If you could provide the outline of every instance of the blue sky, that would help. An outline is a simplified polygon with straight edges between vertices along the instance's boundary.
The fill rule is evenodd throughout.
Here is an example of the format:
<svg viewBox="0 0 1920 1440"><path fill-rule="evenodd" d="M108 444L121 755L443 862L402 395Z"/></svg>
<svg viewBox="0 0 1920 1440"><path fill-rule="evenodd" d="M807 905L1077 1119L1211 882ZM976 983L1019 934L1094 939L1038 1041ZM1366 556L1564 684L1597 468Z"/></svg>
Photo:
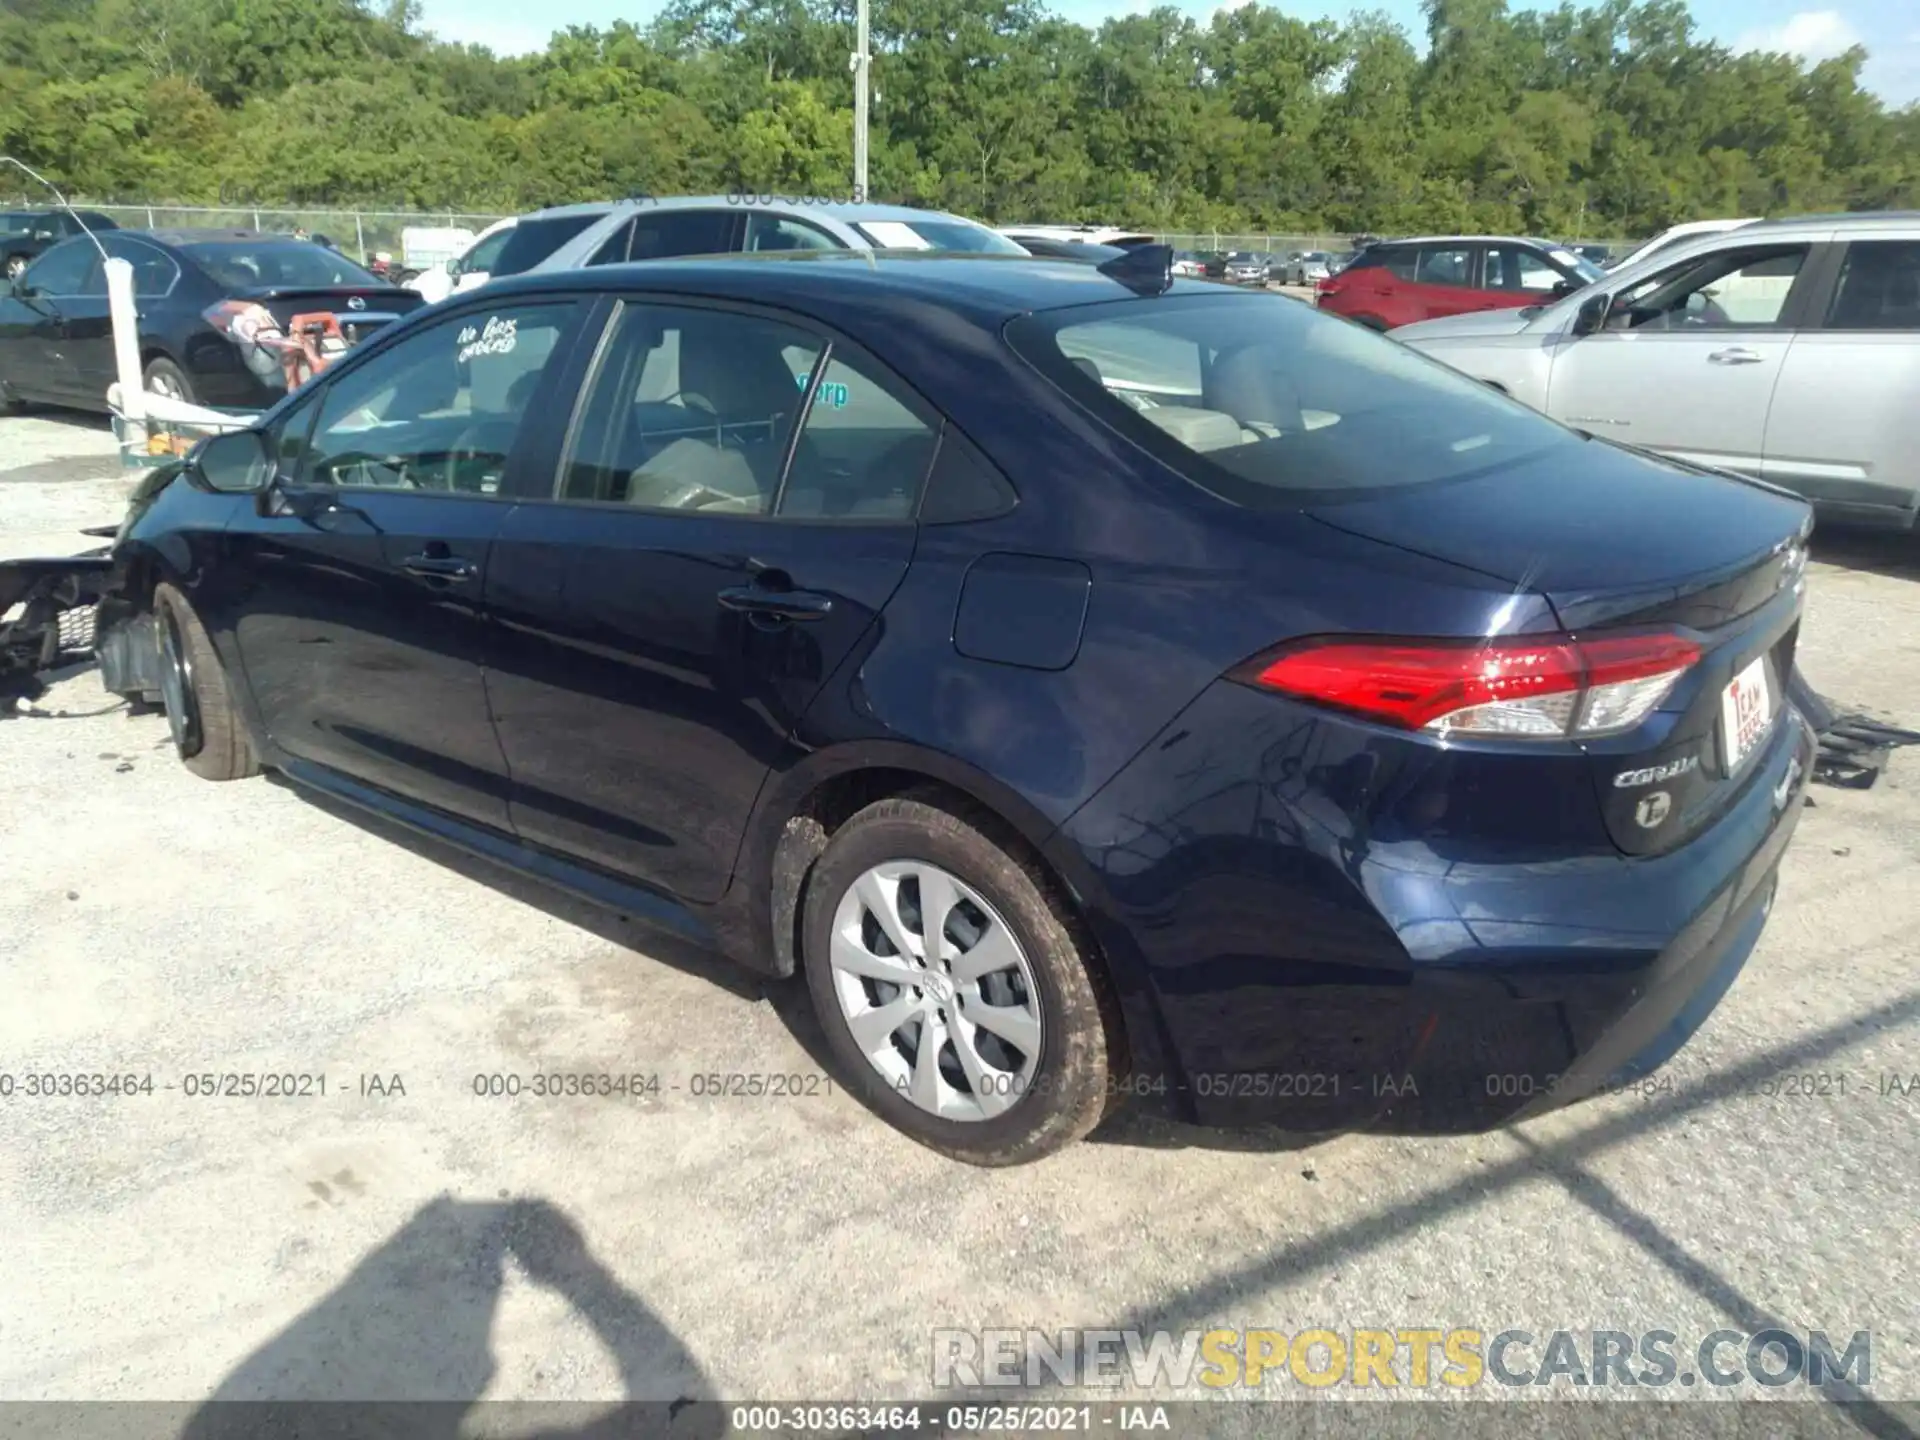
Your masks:
<svg viewBox="0 0 1920 1440"><path fill-rule="evenodd" d="M1865 44L1873 57L1866 71L1867 84L1890 103L1901 105L1920 98L1920 8L1910 0L1811 0L1811 5L1834 4L1837 8L1808 8L1810 0L1695 0L1691 10L1706 36L1740 49L1782 50L1816 60L1838 54L1853 43ZM619 18L645 20L658 8L657 3L632 4L630 0L555 0L530 8L524 0L424 0L425 25L447 39L485 44L503 54L543 49L550 30L570 24L608 24ZM1090 26L1113 15L1151 8L1148 0L1050 0L1055 10ZM1418 37L1422 24L1418 0L1384 0L1384 7ZM1314 5L1310 0L1280 7L1305 19L1326 15L1344 18L1351 4ZM1175 0L1200 19L1220 7L1220 0ZM530 9L542 16L537 22L529 18Z"/></svg>

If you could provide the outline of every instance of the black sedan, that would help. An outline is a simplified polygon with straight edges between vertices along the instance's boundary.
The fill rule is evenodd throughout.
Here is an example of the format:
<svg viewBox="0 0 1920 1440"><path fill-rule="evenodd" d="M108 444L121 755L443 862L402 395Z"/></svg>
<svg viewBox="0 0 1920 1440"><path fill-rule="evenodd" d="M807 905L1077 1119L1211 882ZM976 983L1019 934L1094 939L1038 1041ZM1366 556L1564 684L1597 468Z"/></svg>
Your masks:
<svg viewBox="0 0 1920 1440"><path fill-rule="evenodd" d="M345 359L250 428L208 440L175 479L146 487L121 529L97 623L107 688L164 699L177 751L196 774L231 781L272 766L294 782L703 941L769 976L804 976L843 1081L881 1116L952 1157L1008 1165L1064 1146L1129 1098L1205 1121L1432 1132L1489 1128L1640 1076L1676 1052L1733 982L1758 939L1814 757L1809 729L1785 695L1801 613L1806 505L1774 488L1671 463L1566 428L1387 339L1284 298L1177 279L1161 246L1095 268L1027 257L869 256L655 262L508 279L432 307ZM634 1053L668 1053L668 1025L636 1008Z"/></svg>
<svg viewBox="0 0 1920 1440"><path fill-rule="evenodd" d="M86 234L90 230L97 234L117 229L116 222L106 215L91 211L48 210L0 212L0 273L8 283L18 276L35 257L65 239Z"/></svg>
<svg viewBox="0 0 1920 1440"><path fill-rule="evenodd" d="M103 254L128 260L133 267L145 387L156 393L223 408L265 409L287 393L284 355L297 317L334 315L343 340L351 344L425 303L418 294L381 281L338 253L308 241L247 231L186 230L146 232L117 230L63 241L32 262L0 297L0 405L26 401L105 411L107 390L116 377Z"/></svg>

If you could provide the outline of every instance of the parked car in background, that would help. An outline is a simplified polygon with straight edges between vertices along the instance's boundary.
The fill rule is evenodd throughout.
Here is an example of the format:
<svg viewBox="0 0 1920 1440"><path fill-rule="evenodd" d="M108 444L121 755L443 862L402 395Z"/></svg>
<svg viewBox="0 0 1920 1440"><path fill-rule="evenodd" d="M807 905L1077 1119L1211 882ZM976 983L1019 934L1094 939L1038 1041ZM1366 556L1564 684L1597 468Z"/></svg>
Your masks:
<svg viewBox="0 0 1920 1440"><path fill-rule="evenodd" d="M1714 234L1756 223L1755 218L1694 221L1672 226L1615 259L1609 268L1623 268L1651 255L1671 249L1700 236Z"/></svg>
<svg viewBox="0 0 1920 1440"><path fill-rule="evenodd" d="M1328 278L1339 273L1348 267L1359 254L1358 250L1349 250L1330 254L1327 263Z"/></svg>
<svg viewBox="0 0 1920 1440"><path fill-rule="evenodd" d="M1330 276L1332 255L1324 251L1295 252L1289 259L1285 269L1285 283L1299 286L1314 285Z"/></svg>
<svg viewBox="0 0 1920 1440"><path fill-rule="evenodd" d="M1263 286L1267 285L1270 274L1268 260L1262 253L1241 251L1229 253L1224 259L1221 277L1233 284Z"/></svg>
<svg viewBox="0 0 1920 1440"><path fill-rule="evenodd" d="M1204 258L1194 251L1181 250L1176 252L1172 268L1175 275L1185 278L1203 278L1207 272Z"/></svg>
<svg viewBox="0 0 1920 1440"><path fill-rule="evenodd" d="M1695 463L1755 476L1806 495L1832 518L1911 528L1920 512L1920 235L1920 218L1857 214L1755 223L1694 237L1611 272L1599 284L1568 298L1525 310L1436 321L1396 331L1396 338L1572 425Z"/></svg>
<svg viewBox="0 0 1920 1440"><path fill-rule="evenodd" d="M820 204L773 202L720 196L657 198L624 202L612 207L562 207L522 219L517 236L531 226L574 222L583 210L591 217L567 240L529 270L541 273L641 260L730 253L893 249L1015 255L1026 253L1018 243L979 223L943 212L872 204Z"/></svg>
<svg viewBox="0 0 1920 1440"><path fill-rule="evenodd" d="M1436 317L1481 310L1525 307L1578 289L1602 277L1602 270L1553 242L1500 236L1443 236L1381 242L1366 249L1353 262L1318 286L1319 307L1380 331Z"/></svg>
<svg viewBox="0 0 1920 1440"><path fill-rule="evenodd" d="M102 233L118 228L116 222L107 216L94 211L49 210L45 211L20 210L0 213L0 278L10 281L21 273L34 258L64 239L83 235L89 230Z"/></svg>
<svg viewBox="0 0 1920 1440"><path fill-rule="evenodd" d="M487 227L462 254L443 264L423 270L409 285L430 303L436 303L454 293L476 288L490 279L519 219L510 216Z"/></svg>
<svg viewBox="0 0 1920 1440"><path fill-rule="evenodd" d="M1027 1162L1074 1142L1128 1095L1202 1123L1449 1133L1499 1128L1649 1072L1699 1027L1756 947L1813 764L1812 732L1785 696L1801 614L1806 506L1785 494L1584 438L1403 348L1280 296L1021 257L836 255L801 263L689 261L532 274L453 299L349 356L250 429L214 438L126 519L97 616L108 689L163 694L176 752L202 777L233 780L271 765L295 782L715 946L764 974L805 976L835 1075L878 1115L942 1154L989 1166ZM1325 1075L1303 1092L1255 1077Z"/></svg>
<svg viewBox="0 0 1920 1440"><path fill-rule="evenodd" d="M1000 227L1000 233L1008 235L1023 234L1069 243L1078 242L1101 244L1127 249L1155 243L1153 235L1118 227L1090 225L1074 225L1066 226L1028 223Z"/></svg>
<svg viewBox="0 0 1920 1440"><path fill-rule="evenodd" d="M425 303L411 291L388 285L335 251L291 236L220 230L113 231L98 236L107 253L132 263L145 389L210 406L260 409L286 395L281 342L294 316L332 314L351 345ZM0 400L41 402L105 412L107 387L117 379L104 270L92 238L65 240L33 261L0 299Z"/></svg>
<svg viewBox="0 0 1920 1440"><path fill-rule="evenodd" d="M1119 247L1078 240L1064 240L1028 232L1002 230L1000 233L1011 239L1030 255L1041 258L1070 259L1097 265L1119 257L1129 252Z"/></svg>

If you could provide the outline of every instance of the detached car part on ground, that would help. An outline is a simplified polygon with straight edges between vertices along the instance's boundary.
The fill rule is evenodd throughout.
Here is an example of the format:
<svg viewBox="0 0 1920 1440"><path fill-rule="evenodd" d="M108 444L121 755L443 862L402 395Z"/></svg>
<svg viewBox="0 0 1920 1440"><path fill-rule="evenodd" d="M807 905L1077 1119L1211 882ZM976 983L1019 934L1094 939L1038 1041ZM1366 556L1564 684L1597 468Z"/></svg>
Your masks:
<svg viewBox="0 0 1920 1440"><path fill-rule="evenodd" d="M804 975L843 1079L878 1114L944 1154L993 1165L1046 1155L1128 1099L1207 1123L1453 1134L1509 1123L1658 1067L1702 1024L1756 945L1815 756L1811 730L1787 697L1801 612L1806 507L1789 496L1580 437L1391 343L1287 300L1172 279L1165 250L1089 269L1026 257L617 266L502 282L393 328L265 417L144 488L120 530L96 618L109 689L164 698L181 758L215 780L274 766L294 781L686 935L770 976Z"/></svg>

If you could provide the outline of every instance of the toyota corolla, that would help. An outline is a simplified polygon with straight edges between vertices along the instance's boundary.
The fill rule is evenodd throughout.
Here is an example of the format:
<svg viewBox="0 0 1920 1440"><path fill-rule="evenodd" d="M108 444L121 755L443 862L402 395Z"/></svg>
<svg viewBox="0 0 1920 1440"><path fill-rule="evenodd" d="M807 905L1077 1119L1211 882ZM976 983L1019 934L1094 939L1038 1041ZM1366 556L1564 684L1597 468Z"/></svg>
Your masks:
<svg viewBox="0 0 1920 1440"><path fill-rule="evenodd" d="M1649 1072L1695 1032L1756 947L1811 763L1811 733L1785 697L1801 612L1807 507L1789 495L1584 437L1394 343L1290 301L1175 279L1157 247L1088 268L1017 258L872 256L671 262L513 279L450 300L376 337L244 431L207 442L177 476L144 487L115 544L113 585L97 615L108 687L162 700L184 763L212 780L276 769L292 780L700 940L771 976L804 976L845 1080L885 1120L958 1159L1006 1165L1057 1150L1129 1100L1203 1122L1440 1133L1488 1128Z"/></svg>

